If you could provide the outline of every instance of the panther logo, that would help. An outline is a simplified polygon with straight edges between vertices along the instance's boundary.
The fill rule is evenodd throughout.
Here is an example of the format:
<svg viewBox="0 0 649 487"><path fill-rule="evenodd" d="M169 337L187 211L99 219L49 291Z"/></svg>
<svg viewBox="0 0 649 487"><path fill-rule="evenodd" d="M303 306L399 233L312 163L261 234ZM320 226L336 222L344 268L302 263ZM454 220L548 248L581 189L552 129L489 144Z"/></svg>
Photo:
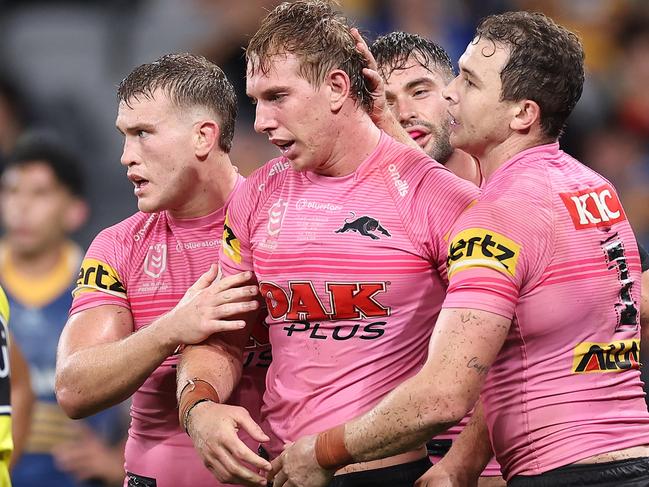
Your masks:
<svg viewBox="0 0 649 487"><path fill-rule="evenodd" d="M334 232L337 233L343 233L349 231L357 232L362 235L373 239L374 240L381 238L373 233L369 233L377 231L387 237L391 237L391 234L382 226L378 220L369 216L363 216L351 221L345 220L345 224L339 229ZM356 216L354 212L350 212L353 219Z"/></svg>

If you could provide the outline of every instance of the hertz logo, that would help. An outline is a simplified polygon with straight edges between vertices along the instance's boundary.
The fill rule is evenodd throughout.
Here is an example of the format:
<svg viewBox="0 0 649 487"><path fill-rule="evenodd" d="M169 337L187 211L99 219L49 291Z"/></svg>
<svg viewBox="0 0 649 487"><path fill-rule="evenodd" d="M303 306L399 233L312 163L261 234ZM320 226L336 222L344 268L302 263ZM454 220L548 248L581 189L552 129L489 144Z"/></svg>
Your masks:
<svg viewBox="0 0 649 487"><path fill-rule="evenodd" d="M639 356L640 344L638 339L630 339L609 343L600 343L586 342L578 344L574 351L573 364L573 373L589 373L593 372L597 373L616 372L632 369L639 369Z"/></svg>
<svg viewBox="0 0 649 487"><path fill-rule="evenodd" d="M449 246L449 253L447 261L449 279L456 272L474 267L488 267L514 276L521 248L519 244L500 234L492 231L480 228L470 228L459 233L453 238Z"/></svg>
<svg viewBox="0 0 649 487"><path fill-rule="evenodd" d="M230 226L229 219L229 212L225 219L223 236L222 243L222 247L226 255L235 262L239 264L241 263L241 258L240 243L234 234Z"/></svg>
<svg viewBox="0 0 649 487"><path fill-rule="evenodd" d="M96 259L87 258L83 260L77 281L77 285L73 292L74 296L87 292L104 292L122 298L126 298L126 291L116 270L109 265Z"/></svg>

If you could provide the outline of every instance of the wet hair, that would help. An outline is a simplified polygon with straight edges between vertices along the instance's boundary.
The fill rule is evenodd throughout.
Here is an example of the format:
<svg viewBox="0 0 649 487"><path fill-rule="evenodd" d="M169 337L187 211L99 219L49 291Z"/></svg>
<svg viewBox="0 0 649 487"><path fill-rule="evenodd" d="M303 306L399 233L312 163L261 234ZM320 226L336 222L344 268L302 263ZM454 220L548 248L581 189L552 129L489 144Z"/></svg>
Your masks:
<svg viewBox="0 0 649 487"><path fill-rule="evenodd" d="M3 173L11 168L24 167L36 163L42 163L51 168L57 180L61 184L74 196L83 197L84 187L84 180L81 161L72 151L51 134L39 131L25 132L19 137L10 156L6 162Z"/></svg>
<svg viewBox="0 0 649 487"><path fill-rule="evenodd" d="M153 62L141 65L133 70L119 85L117 92L118 101L127 105L141 96L151 99L155 91L159 89L163 90L179 108L190 108L196 106L207 108L217 116L220 129L219 148L228 154L231 149L237 111L237 101L234 88L221 69L202 56L185 53L165 55Z"/></svg>
<svg viewBox="0 0 649 487"><path fill-rule="evenodd" d="M557 138L562 134L566 120L574 108L581 95L584 81L584 53L582 45L578 37L542 13L520 12L509 12L501 14L488 16L481 20L477 28L474 43L483 38L510 49L509 59L500 74L502 85L501 100L516 101L527 99L535 101L541 109L540 124L547 137Z"/></svg>
<svg viewBox="0 0 649 487"><path fill-rule="evenodd" d="M366 111L372 111L373 100L361 71L367 64L363 56L356 50L355 41L350 32L351 24L335 7L335 2L323 0L299 0L294 2L285 2L279 5L264 18L259 29L252 38L246 50L246 58L253 73L260 72L266 75L270 68L270 57L281 54L294 54L300 62L299 74L314 86L320 85L331 70L340 69L348 74L351 85L351 98Z"/></svg>
<svg viewBox="0 0 649 487"><path fill-rule="evenodd" d="M454 72L449 55L440 45L419 35L397 31L378 37L372 44L370 49L377 62L380 74L384 79L388 79L393 71L404 69L408 66L408 62L412 56L423 67L430 72L438 72L447 83L451 81L454 76Z"/></svg>

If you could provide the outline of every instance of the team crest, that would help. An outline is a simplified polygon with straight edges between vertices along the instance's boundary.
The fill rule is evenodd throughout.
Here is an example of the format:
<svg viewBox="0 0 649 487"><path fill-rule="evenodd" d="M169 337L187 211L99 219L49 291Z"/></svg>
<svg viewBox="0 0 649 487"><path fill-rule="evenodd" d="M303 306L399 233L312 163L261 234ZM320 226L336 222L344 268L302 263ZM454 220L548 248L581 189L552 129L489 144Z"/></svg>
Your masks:
<svg viewBox="0 0 649 487"><path fill-rule="evenodd" d="M156 244L151 246L150 246L144 261L143 269L145 274L153 278L158 278L166 270L167 258L167 244Z"/></svg>
<svg viewBox="0 0 649 487"><path fill-rule="evenodd" d="M351 221L346 218L343 226L334 232L337 233L356 232L363 236L376 240L381 238L373 232L378 232L387 237L392 237L388 230L383 227L377 219L369 216L362 216ZM350 212L353 219L356 216L354 212Z"/></svg>
<svg viewBox="0 0 649 487"><path fill-rule="evenodd" d="M278 235L281 229L284 218L286 214L288 202L280 199L269 208L268 213L269 217L267 227L268 235L273 237Z"/></svg>

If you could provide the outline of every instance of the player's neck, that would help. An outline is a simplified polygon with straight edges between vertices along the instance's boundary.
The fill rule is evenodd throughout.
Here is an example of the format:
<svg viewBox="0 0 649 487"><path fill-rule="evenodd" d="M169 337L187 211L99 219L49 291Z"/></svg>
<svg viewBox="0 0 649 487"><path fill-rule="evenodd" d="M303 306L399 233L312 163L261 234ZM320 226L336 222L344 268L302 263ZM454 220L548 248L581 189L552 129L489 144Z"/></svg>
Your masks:
<svg viewBox="0 0 649 487"><path fill-rule="evenodd" d="M479 165L477 159L463 151L455 148L444 165L456 175L478 186L480 186L482 178Z"/></svg>
<svg viewBox="0 0 649 487"><path fill-rule="evenodd" d="M23 276L41 278L54 270L60 263L64 253L65 248L68 243L66 239L49 245L41 252L28 253L12 247L10 244L3 245L6 250L5 258L6 260L5 265L9 266L18 274Z"/></svg>
<svg viewBox="0 0 649 487"><path fill-rule="evenodd" d="M231 163L227 155L223 154L210 160L205 160L205 166L206 170L201 172L199 179L191 194L191 198L178 208L167 210L174 218L181 219L196 218L210 214L222 208L228 200L236 184L238 177L238 170Z"/></svg>
<svg viewBox="0 0 649 487"><path fill-rule="evenodd" d="M329 160L317 169L317 173L324 176L337 177L346 176L353 173L369 156L376 148L380 139L381 132L366 113L357 108L351 116L341 116L342 123L335 127L336 133L331 135L335 141Z"/></svg>
<svg viewBox="0 0 649 487"><path fill-rule="evenodd" d="M551 142L550 140L546 140L530 135L524 135L514 134L502 142L487 149L481 154L472 154L479 159L484 177L487 181L499 168L516 155L528 149Z"/></svg>

